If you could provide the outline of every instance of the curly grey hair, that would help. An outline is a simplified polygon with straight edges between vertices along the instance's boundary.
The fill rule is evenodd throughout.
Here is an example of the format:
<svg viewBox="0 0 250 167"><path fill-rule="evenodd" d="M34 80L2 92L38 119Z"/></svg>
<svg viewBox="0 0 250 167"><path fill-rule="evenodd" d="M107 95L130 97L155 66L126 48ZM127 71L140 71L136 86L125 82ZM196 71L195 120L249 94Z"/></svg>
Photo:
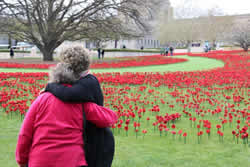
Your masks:
<svg viewBox="0 0 250 167"><path fill-rule="evenodd" d="M90 60L89 53L87 50L80 46L73 46L71 47L66 49L62 51L60 55L59 54L60 61L65 63L69 64L69 68L73 70L75 74L80 75L81 73L82 72L88 70L90 65ZM77 77L79 77L78 75Z"/></svg>
<svg viewBox="0 0 250 167"><path fill-rule="evenodd" d="M54 67L53 67L49 73L49 83L56 82L54 83L58 83L73 84L77 79L78 81L78 79L75 74L73 70L70 68L70 64L66 63L59 63Z"/></svg>

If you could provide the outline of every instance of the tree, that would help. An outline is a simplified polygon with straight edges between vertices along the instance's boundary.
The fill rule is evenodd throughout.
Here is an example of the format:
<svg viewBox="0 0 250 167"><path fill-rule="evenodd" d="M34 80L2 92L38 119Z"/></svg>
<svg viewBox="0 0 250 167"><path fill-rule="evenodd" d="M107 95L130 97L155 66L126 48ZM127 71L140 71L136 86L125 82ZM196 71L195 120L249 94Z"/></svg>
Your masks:
<svg viewBox="0 0 250 167"><path fill-rule="evenodd" d="M93 39L103 37L109 38L118 34L125 35L137 35L147 30L147 26L143 19L145 15L149 14L149 12L153 3L157 3L158 0L80 0L11 0L0 0L0 13L3 18L8 18L8 25L6 25L5 32L11 34L20 40L31 42L37 46L43 54L43 60L48 61L53 61L53 51L66 40L77 40L85 38ZM124 24L129 21L132 26Z"/></svg>
<svg viewBox="0 0 250 167"><path fill-rule="evenodd" d="M198 25L197 18L200 14L200 10L199 9L194 7L192 1L188 0L183 0L181 4L181 6L176 7L175 14L175 18L165 21L167 20L160 20L158 23L158 28L155 33L161 42L162 43L167 43L171 42L184 44L188 47L188 51L190 52L191 46L192 41L196 41L200 39L200 31L201 31Z"/></svg>
<svg viewBox="0 0 250 167"><path fill-rule="evenodd" d="M246 23L242 24L235 24L233 28L232 29L231 35L230 37L232 42L244 49L246 51L248 51L248 49L250 46L250 25L249 23Z"/></svg>
<svg viewBox="0 0 250 167"><path fill-rule="evenodd" d="M233 23L233 16L224 16L222 11L219 7L212 8L206 11L201 9L193 7L192 1L184 0L183 2L184 6L177 9L176 13L176 19L167 22L159 25L158 35L163 43L174 41L178 43L184 41L188 47L189 52L191 48L191 41L208 41L212 42L213 48L218 40L224 40L227 35L230 31Z"/></svg>
<svg viewBox="0 0 250 167"><path fill-rule="evenodd" d="M189 53L190 51L192 41L195 41L200 40L200 36L201 30L199 27L197 20L195 18L191 18L189 19L175 19L171 20L164 24L160 24L156 34L161 42L162 43L167 43L172 42L185 44L188 49Z"/></svg>
<svg viewBox="0 0 250 167"><path fill-rule="evenodd" d="M199 21L200 23L199 28L202 30L201 37L202 40L206 40L211 42L213 47L215 46L217 41L222 40L224 40L226 35L231 32L230 31L233 23L233 17L231 16L224 16L222 11L218 8L213 8L208 10L208 14L205 16L199 17Z"/></svg>

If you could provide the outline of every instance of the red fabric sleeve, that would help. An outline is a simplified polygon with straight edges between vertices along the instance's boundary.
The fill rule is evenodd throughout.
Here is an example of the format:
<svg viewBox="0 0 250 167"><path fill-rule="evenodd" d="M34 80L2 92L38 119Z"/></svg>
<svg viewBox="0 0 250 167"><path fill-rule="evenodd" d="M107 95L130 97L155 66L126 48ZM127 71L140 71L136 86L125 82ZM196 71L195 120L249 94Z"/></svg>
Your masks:
<svg viewBox="0 0 250 167"><path fill-rule="evenodd" d="M34 123L37 109L38 111L40 98L38 97L31 105L27 113L26 114L21 127L18 138L16 150L16 160L18 164L27 164L28 162L28 158L30 149L32 144L32 139L33 135Z"/></svg>
<svg viewBox="0 0 250 167"><path fill-rule="evenodd" d="M90 102L86 102L85 104L84 102L84 110L86 117L87 120L95 124L97 127L102 128L106 127L110 127L116 122L118 118L115 112L108 108L101 106L98 105L94 103Z"/></svg>

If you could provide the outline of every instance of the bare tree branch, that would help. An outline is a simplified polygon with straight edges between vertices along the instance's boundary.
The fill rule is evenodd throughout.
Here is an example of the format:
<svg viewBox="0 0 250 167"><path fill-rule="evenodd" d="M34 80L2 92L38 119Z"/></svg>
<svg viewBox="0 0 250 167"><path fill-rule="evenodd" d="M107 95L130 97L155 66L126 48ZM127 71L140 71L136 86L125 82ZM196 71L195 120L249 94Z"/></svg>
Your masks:
<svg viewBox="0 0 250 167"><path fill-rule="evenodd" d="M230 34L229 38L231 41L232 42L236 45L240 46L242 48L246 51L248 51L248 49L250 46L250 23L246 23L244 24L236 24L234 25Z"/></svg>
<svg viewBox="0 0 250 167"><path fill-rule="evenodd" d="M11 0L13 1L5 0L0 0L0 15L4 21L4 19L8 19L8 24L5 24L5 31L12 34L17 38L21 40L26 40L35 44L42 52L45 60L53 60L53 52L64 40L76 40L85 38L94 39L98 39L102 38L109 39L115 38L116 39L120 36L139 36L148 30L146 21L153 9L152 7L159 2L164 0L66 0Z"/></svg>

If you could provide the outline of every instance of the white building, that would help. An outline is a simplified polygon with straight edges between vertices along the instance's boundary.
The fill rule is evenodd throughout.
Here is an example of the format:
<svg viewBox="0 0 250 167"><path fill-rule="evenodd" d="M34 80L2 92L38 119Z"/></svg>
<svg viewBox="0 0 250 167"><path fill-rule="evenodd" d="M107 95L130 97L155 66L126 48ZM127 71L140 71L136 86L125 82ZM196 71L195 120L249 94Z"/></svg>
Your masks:
<svg viewBox="0 0 250 167"><path fill-rule="evenodd" d="M10 41L8 40L11 40L11 44L12 46L15 45L16 45L16 40L10 39L8 38L10 37L6 34L0 34L0 46L3 47L8 47L9 45L9 43Z"/></svg>

